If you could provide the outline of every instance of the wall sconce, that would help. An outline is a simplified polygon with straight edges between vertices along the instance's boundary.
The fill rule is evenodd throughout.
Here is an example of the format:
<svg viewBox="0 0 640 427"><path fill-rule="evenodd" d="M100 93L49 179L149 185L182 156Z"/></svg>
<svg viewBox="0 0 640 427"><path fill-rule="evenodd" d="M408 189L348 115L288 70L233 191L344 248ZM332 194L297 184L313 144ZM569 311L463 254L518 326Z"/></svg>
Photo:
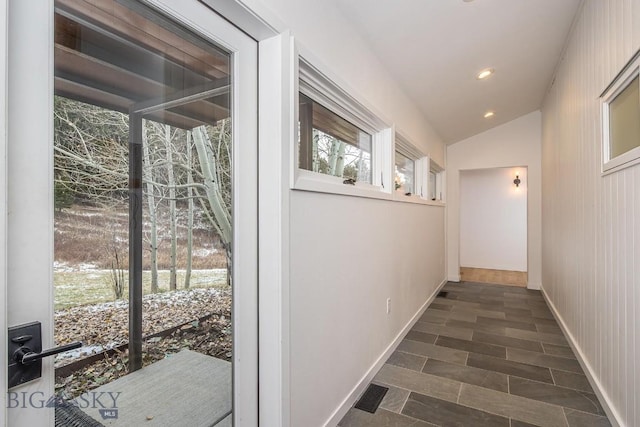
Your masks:
<svg viewBox="0 0 640 427"><path fill-rule="evenodd" d="M519 175L516 175L516 177L513 182L516 186L516 187L520 187L519 186L521 182L520 178L519 180Z"/></svg>

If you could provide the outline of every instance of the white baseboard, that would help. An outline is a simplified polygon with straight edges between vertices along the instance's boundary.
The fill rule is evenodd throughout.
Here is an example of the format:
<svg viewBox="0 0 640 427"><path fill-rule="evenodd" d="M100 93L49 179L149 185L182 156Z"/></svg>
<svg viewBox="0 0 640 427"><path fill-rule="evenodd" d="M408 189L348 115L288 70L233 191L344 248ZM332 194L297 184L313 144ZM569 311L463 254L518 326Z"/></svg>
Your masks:
<svg viewBox="0 0 640 427"><path fill-rule="evenodd" d="M553 303L548 296L543 286L540 289L545 300L557 322L562 330L577 358L591 386L596 394L606 413L613 427L625 427L621 417L615 409L614 405L595 374L595 372L586 359L580 347Z"/></svg>
<svg viewBox="0 0 640 427"><path fill-rule="evenodd" d="M404 337L411 329L447 282L446 278L438 286L432 294L405 326L396 337L375 362L367 371L361 379L330 417L324 425L325 427L336 426L362 394L366 388L390 356L400 343Z"/></svg>
<svg viewBox="0 0 640 427"><path fill-rule="evenodd" d="M459 275L452 275L448 277L448 281L455 282L457 282L456 283L461 281L461 276Z"/></svg>

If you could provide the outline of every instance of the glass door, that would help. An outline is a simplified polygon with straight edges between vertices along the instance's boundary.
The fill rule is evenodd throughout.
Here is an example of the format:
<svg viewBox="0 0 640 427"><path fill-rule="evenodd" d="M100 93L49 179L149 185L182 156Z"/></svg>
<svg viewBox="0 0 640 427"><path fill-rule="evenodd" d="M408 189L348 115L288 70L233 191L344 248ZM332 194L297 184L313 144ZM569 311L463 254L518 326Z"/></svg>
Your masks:
<svg viewBox="0 0 640 427"><path fill-rule="evenodd" d="M40 220L50 226L52 251L39 251L37 263L49 263L50 281L39 284L40 298L53 305L53 322L42 320L42 338L46 348L82 343L81 347L59 352L43 365L43 379L54 377L53 388L46 381L32 380L8 390L18 396L21 390L41 390L48 404L36 409L31 403L10 409L11 425L21 425L26 412L60 424L80 420L108 425L255 425L257 417L257 72L256 43L198 2L113 0L56 0L49 12L53 14L51 81L50 135L32 155L51 165L51 175L38 177L40 187L48 180L50 198ZM40 320L26 307L16 308L22 319ZM12 22L15 34L23 31ZM30 79L27 74L13 79Z"/></svg>

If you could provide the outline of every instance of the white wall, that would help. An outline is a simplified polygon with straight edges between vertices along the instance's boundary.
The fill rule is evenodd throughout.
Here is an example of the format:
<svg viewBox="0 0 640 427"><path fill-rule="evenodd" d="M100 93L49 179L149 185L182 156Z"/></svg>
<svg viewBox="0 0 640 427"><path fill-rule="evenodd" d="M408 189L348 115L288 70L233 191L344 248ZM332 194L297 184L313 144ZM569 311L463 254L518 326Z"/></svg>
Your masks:
<svg viewBox="0 0 640 427"><path fill-rule="evenodd" d="M396 124L396 128L402 132L414 145L433 158L440 165L444 165L444 146L441 139L425 119L423 115L386 70L385 64L375 56L359 33L354 30L352 25L330 1L297 0L241 0L245 5L260 15L279 31L289 30L303 48L303 53L310 52L313 64L351 94L385 119Z"/></svg>
<svg viewBox="0 0 640 427"><path fill-rule="evenodd" d="M528 287L535 289L539 288L541 280L541 112L533 112L510 122L454 144L447 146L447 259L449 280L459 281L460 222L460 170L513 167L527 167L528 174L527 205L527 243Z"/></svg>
<svg viewBox="0 0 640 427"><path fill-rule="evenodd" d="M516 271L527 271L527 179L526 168L499 168L466 170L460 171L460 266L467 267ZM521 182L517 188L513 182L517 174Z"/></svg>
<svg viewBox="0 0 640 427"><path fill-rule="evenodd" d="M353 402L374 371L381 358L445 278L445 216L443 207L290 190L289 223L289 310L289 355L289 376L290 414L283 415L293 427L335 425ZM387 73L383 64L369 50L366 44L331 3L306 0L244 0L245 5L279 31L290 29L312 64L387 121L396 125L409 140L444 167L444 146L417 108ZM386 314L386 299L391 297L391 314Z"/></svg>
<svg viewBox="0 0 640 427"><path fill-rule="evenodd" d="M295 191L291 198L291 388L292 426L320 426L337 409L443 280L444 276L444 208L438 207ZM386 298L391 298L391 314L386 314Z"/></svg>
<svg viewBox="0 0 640 427"><path fill-rule="evenodd" d="M605 176L601 175L601 136L599 96L625 64L640 47L640 0L622 0L614 1L586 0L573 31L554 84L547 95L543 107L543 190L545 196L543 206L543 289L556 310L591 375L596 381L619 423L631 427L640 424L640 166L634 166Z"/></svg>

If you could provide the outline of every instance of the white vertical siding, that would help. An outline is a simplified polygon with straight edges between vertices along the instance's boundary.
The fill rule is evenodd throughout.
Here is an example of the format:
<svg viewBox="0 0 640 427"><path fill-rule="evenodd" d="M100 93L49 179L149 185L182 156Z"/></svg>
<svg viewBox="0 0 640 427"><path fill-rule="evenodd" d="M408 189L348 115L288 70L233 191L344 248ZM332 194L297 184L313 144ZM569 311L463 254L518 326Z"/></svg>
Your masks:
<svg viewBox="0 0 640 427"><path fill-rule="evenodd" d="M601 135L599 95L640 47L640 0L586 0L580 12L554 83L546 97L543 107L543 288L559 314L617 420L621 425L640 426L640 255L640 165L601 177Z"/></svg>

